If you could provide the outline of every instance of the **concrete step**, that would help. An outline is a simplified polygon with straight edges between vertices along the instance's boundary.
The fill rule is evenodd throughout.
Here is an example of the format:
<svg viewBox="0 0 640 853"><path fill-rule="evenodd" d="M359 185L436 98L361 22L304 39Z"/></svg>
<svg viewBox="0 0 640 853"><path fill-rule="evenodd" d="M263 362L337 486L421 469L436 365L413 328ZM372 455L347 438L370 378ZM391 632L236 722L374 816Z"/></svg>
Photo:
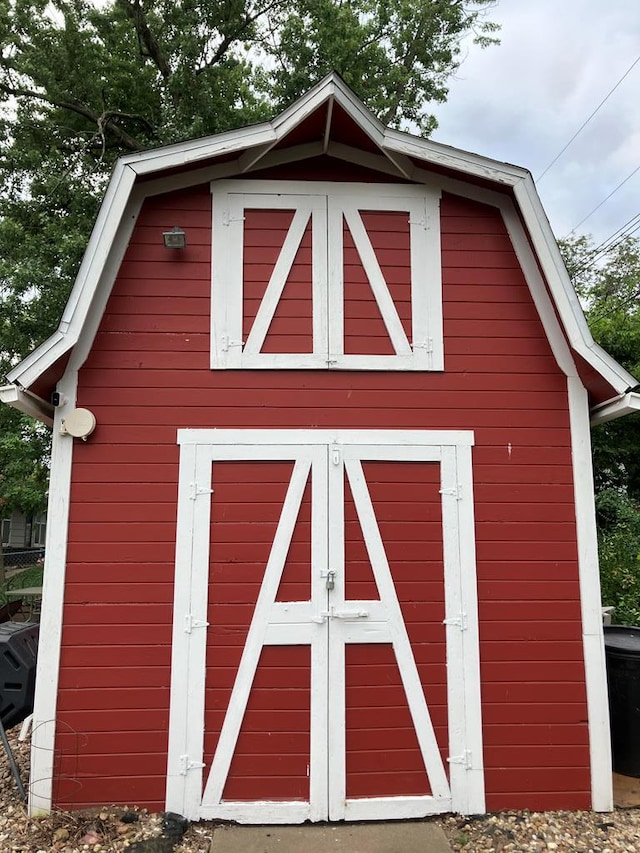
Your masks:
<svg viewBox="0 0 640 853"><path fill-rule="evenodd" d="M283 826L222 826L215 829L209 853L452 853L451 848L441 828L429 822L417 821L401 822Z"/></svg>

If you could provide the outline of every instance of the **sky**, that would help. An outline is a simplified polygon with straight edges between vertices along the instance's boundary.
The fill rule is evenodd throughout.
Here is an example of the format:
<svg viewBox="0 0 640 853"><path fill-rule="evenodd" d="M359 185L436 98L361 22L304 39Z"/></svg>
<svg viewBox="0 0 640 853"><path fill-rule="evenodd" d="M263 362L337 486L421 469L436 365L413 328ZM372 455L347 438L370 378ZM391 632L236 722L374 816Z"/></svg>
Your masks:
<svg viewBox="0 0 640 853"><path fill-rule="evenodd" d="M464 60L450 83L448 101L433 110L440 125L432 135L433 140L526 168L532 173L556 237L565 237L570 233L591 234L599 245L640 212L640 61L635 66L544 177L540 175L640 56L640 0L499 0L488 16L502 26L500 45L482 49L467 40L463 46ZM582 220L637 168L637 172L582 224Z"/></svg>

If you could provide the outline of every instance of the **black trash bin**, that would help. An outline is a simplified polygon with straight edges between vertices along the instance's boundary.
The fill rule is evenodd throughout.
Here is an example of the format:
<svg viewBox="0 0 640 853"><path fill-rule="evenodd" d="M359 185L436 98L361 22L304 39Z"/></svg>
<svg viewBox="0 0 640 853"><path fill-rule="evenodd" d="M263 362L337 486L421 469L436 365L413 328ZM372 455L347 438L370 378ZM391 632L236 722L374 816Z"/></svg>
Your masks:
<svg viewBox="0 0 640 853"><path fill-rule="evenodd" d="M608 686L613 764L614 771L627 776L640 777L640 627L630 626L604 626L604 633Z"/></svg>
<svg viewBox="0 0 640 853"><path fill-rule="evenodd" d="M39 625L32 623L21 623L7 622L0 625L0 719L5 730L24 720L33 710Z"/></svg>

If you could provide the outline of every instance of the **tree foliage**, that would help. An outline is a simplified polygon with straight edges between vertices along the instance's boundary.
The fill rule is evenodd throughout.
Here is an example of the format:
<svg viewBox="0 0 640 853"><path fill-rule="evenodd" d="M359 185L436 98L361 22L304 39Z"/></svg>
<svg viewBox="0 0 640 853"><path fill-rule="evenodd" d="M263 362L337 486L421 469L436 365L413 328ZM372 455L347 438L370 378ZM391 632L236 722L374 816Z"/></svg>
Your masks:
<svg viewBox="0 0 640 853"><path fill-rule="evenodd" d="M0 375L54 331L74 278L111 168L119 155L243 126L267 118L290 103L331 70L336 70L383 121L395 127L408 120L426 134L435 126L429 105L446 99L448 79L460 62L460 40L471 32L483 46L495 41L496 26L485 17L495 0L114 0L94 4L85 0L0 0ZM24 423L0 406L0 434L12 437L12 452L30 459ZM0 457L0 498L6 494L11 477L7 453Z"/></svg>
<svg viewBox="0 0 640 853"><path fill-rule="evenodd" d="M640 412L597 426L592 433L601 580L603 604L615 606L615 620L621 624L640 624ZM640 377L640 243L632 238L623 239L609 253L600 254L590 238L583 236L564 241L561 245L568 271L579 294L585 304L587 317L594 338L635 377Z"/></svg>
<svg viewBox="0 0 640 853"><path fill-rule="evenodd" d="M574 285L585 306L587 319L594 339L636 378L640 377L640 243L632 238L623 239L613 251L603 257L599 256L591 238L582 236L561 242L560 247ZM626 494L635 502L640 503L640 414L635 414L597 426L592 432L596 493L610 487Z"/></svg>

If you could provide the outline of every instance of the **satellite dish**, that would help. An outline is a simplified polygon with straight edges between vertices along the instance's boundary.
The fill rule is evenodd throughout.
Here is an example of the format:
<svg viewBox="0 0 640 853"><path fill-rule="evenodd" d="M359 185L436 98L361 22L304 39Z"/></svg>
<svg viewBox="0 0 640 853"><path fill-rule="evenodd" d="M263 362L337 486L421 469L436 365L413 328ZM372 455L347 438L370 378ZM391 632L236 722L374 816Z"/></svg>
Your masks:
<svg viewBox="0 0 640 853"><path fill-rule="evenodd" d="M84 440L94 431L96 424L96 419L92 412L87 409L79 408L71 411L62 421L61 430L61 434L68 434L76 438L80 438Z"/></svg>

